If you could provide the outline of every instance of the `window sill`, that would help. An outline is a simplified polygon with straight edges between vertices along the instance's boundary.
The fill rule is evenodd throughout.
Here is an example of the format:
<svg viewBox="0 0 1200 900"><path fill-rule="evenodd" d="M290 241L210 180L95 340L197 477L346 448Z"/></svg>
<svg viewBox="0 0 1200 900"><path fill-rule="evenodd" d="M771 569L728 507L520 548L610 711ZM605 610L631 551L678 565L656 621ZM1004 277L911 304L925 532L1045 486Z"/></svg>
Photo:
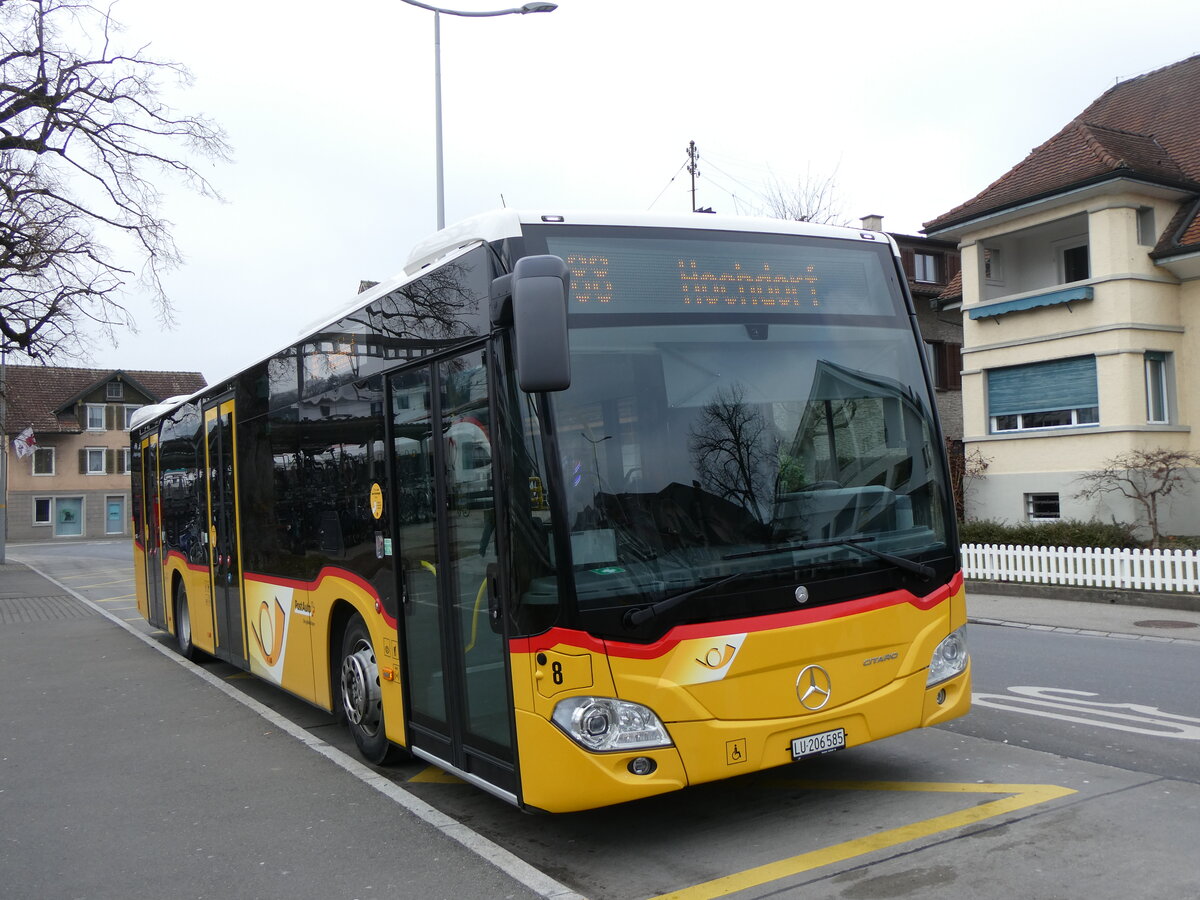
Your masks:
<svg viewBox="0 0 1200 900"><path fill-rule="evenodd" d="M1050 437L1065 437L1098 434L1137 433L1191 433L1192 429L1188 426L1177 426L1125 425L1119 426L1080 425L1049 429L995 432L973 435L964 435L963 441L969 443L999 442L1016 440L1035 439Z"/></svg>

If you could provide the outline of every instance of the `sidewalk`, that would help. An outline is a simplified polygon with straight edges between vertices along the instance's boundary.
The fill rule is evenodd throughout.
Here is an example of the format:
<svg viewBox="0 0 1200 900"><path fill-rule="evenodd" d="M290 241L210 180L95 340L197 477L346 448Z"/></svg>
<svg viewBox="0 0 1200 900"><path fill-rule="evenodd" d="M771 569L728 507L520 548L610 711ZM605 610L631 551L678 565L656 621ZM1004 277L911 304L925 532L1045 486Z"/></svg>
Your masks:
<svg viewBox="0 0 1200 900"><path fill-rule="evenodd" d="M972 585L969 581L966 588L969 622L980 624L999 624L1065 632L1134 637L1161 641L1180 640L1200 642L1200 610L1157 606L1092 601L1081 598L1090 595L1065 588L1056 590L1057 598L1039 597L1023 592L1021 585ZM1152 596L1143 594L1139 597L1144 601L1154 601ZM1004 589L1009 593L995 593Z"/></svg>
<svg viewBox="0 0 1200 900"><path fill-rule="evenodd" d="M539 884L535 870L495 866L484 856L502 850L435 812L416 814L391 794L405 791L306 732L288 733L288 724L231 699L228 686L126 629L20 563L0 564L0 842L0 894L15 897L157 898L169 897L310 898L530 898L562 895L550 878Z"/></svg>

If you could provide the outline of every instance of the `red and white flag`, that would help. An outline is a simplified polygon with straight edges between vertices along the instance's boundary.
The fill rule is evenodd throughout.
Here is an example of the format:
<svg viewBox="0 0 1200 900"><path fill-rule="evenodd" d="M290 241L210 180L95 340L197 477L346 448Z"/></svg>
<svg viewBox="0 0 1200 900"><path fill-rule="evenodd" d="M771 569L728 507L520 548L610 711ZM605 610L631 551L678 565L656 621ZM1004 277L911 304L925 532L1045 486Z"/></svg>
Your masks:
<svg viewBox="0 0 1200 900"><path fill-rule="evenodd" d="M18 459L22 459L27 456L33 453L37 445L32 426L29 426L18 434L13 441L14 450Z"/></svg>

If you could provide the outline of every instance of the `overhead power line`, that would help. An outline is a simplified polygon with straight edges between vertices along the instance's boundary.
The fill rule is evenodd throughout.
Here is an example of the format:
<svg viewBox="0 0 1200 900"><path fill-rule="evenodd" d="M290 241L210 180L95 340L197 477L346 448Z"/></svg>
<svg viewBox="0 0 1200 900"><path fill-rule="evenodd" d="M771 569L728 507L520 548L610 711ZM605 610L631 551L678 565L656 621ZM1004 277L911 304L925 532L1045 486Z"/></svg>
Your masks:
<svg viewBox="0 0 1200 900"><path fill-rule="evenodd" d="M687 165L686 161L670 178L667 183L647 209L652 209L667 190Z"/></svg>

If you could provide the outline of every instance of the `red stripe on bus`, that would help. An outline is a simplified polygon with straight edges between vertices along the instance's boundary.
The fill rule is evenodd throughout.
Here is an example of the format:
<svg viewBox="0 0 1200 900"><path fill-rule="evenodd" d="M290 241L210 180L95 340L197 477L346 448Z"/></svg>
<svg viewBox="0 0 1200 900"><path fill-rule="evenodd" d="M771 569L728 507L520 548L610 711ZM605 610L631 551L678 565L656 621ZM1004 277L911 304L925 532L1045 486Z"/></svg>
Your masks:
<svg viewBox="0 0 1200 900"><path fill-rule="evenodd" d="M798 610L755 617L680 626L672 629L655 643L645 644L603 640L577 630L557 627L537 636L513 639L510 643L510 652L531 654L563 645L624 658L653 659L666 655L682 641L715 637L732 634L768 631L842 618L896 606L906 603L924 611L934 608L959 592L964 584L961 570L945 585L922 597L918 597L907 591L895 591L807 610Z"/></svg>
<svg viewBox="0 0 1200 900"><path fill-rule="evenodd" d="M165 561L174 558L178 559L184 567L193 572L201 572L207 574L211 571L209 565L201 565L190 563L180 551L172 550L167 553Z"/></svg>

